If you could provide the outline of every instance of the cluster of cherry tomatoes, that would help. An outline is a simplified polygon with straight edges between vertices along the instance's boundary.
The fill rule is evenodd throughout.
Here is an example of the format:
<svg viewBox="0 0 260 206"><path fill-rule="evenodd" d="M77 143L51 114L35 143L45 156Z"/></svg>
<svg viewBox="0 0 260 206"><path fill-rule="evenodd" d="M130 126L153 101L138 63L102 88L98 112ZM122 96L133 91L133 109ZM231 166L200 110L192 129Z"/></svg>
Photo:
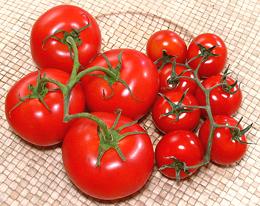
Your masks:
<svg viewBox="0 0 260 206"><path fill-rule="evenodd" d="M240 160L246 151L247 147L245 133L250 127L243 129L232 116L238 109L242 99L241 91L236 81L228 76L228 70L221 74L227 60L227 49L223 41L215 34L202 34L195 38L187 48L185 42L173 31L165 30L154 33L147 42L147 55L133 49L113 49L100 54L101 36L98 25L93 17L86 11L76 6L62 5L53 8L44 13L34 24L31 34L31 49L32 57L40 70L30 73L13 85L6 97L6 117L14 132L29 143L40 146L49 146L62 143L62 156L65 169L72 182L86 194L96 198L108 200L121 198L132 194L141 189L148 180L153 170L154 162L154 152L151 140L145 130L137 122L152 109L152 117L155 125L164 135L156 146L155 157L158 168L165 176L179 180L185 178L210 161L223 165L229 165ZM195 133L199 127L199 138ZM206 119L201 125L201 119Z"/></svg>

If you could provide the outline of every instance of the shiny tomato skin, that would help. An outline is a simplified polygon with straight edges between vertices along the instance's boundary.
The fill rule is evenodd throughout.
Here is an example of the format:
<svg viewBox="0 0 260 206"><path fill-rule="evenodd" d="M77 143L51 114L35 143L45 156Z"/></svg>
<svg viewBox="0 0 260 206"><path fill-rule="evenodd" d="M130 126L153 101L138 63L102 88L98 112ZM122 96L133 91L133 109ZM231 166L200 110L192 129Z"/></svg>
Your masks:
<svg viewBox="0 0 260 206"><path fill-rule="evenodd" d="M123 114L135 120L141 118L148 112L154 101L159 88L159 77L158 72L155 66L147 56L138 51L130 49L114 49L104 53L112 64L114 69L118 63L118 55L123 51L122 60L122 67L120 71L120 76L129 86L133 95L132 95L125 86L118 82L114 83L111 88L107 81L99 77L86 75L83 79L84 92L85 92L87 108L92 112L102 111L103 112L114 112L116 109L121 108ZM100 55L87 67L96 66L108 67L104 58Z"/></svg>
<svg viewBox="0 0 260 206"><path fill-rule="evenodd" d="M231 94L227 92L220 86L214 89L210 92L210 102L211 110L213 115L231 115L237 112L242 102L242 93L238 85L237 85L230 91L235 92L237 93ZM215 85L220 83L221 81L222 75L217 75L208 78L203 81L202 84L205 88L210 88ZM195 96L201 106L206 104L205 93L199 88L197 88L195 95ZM227 82L230 86L231 85L236 81L229 77L227 78ZM207 116L207 115L204 109L202 112L203 116Z"/></svg>
<svg viewBox="0 0 260 206"><path fill-rule="evenodd" d="M196 82L190 79L184 78L180 78L177 84L170 84L169 81L172 71L172 66L171 64L167 64L159 71L160 85L160 91L163 92L171 90L179 90L183 92L187 91L188 89L188 93L192 94L196 94L195 93L197 86ZM185 70L186 70L186 67L179 65L177 65L175 69L176 74L179 75ZM188 71L184 73L180 76L186 76L192 78L194 78L194 74L190 71Z"/></svg>
<svg viewBox="0 0 260 206"><path fill-rule="evenodd" d="M229 128L216 128L214 132L211 154L211 161L218 164L223 165L230 165L239 161L240 161L246 152L247 148L247 144L240 143L234 140L232 140L232 135ZM200 130L199 131L199 137L205 149L206 150L208 142L208 139L210 131L210 124L209 120L206 120L201 126ZM236 126L238 122L233 118L229 116L223 115L217 115L213 117L215 118L214 119L217 124L224 124L222 125L228 124L231 126ZM241 138L242 141L247 142L246 137L244 134ZM239 124L239 128L242 129L240 125Z"/></svg>
<svg viewBox="0 0 260 206"><path fill-rule="evenodd" d="M184 63L186 59L187 51L187 47L184 41L179 35L172 31L168 30L163 30L156 32L148 39L146 50L147 50L147 54L149 57L153 62L157 60L162 57L162 53L164 49L167 53L167 54L175 56L178 63Z"/></svg>
<svg viewBox="0 0 260 206"><path fill-rule="evenodd" d="M164 135L157 145L155 151L155 156L157 167L159 168L164 165L173 163L173 159L167 159L167 157L173 156L180 160L180 161L185 162L187 166L193 166L202 162L204 153L203 147L198 137L193 133L189 131L181 130L177 130ZM175 169L171 168L167 168L160 171L162 174L171 179L176 179L176 173ZM189 175L182 171L180 172L181 180L189 176ZM189 169L190 175L197 171L195 169Z"/></svg>
<svg viewBox="0 0 260 206"><path fill-rule="evenodd" d="M152 111L152 117L154 122L156 126L161 132L166 133L176 130L194 130L199 123L200 119L200 109L195 109L191 112L182 113L179 117L179 121L176 121L176 115L162 116L160 116L172 110L170 105L163 97L159 96L156 100L153 106ZM177 104L181 98L183 93L183 92L172 90L164 93L164 95L168 97L172 102ZM189 94L187 94L184 99L183 101L183 105L198 105L198 103L196 99L193 95Z"/></svg>
<svg viewBox="0 0 260 206"><path fill-rule="evenodd" d="M58 30L64 30L70 32L74 29L79 29L85 26L89 23L91 25L80 33L79 37L83 43L78 47L79 56L79 60L82 65L88 64L99 53L101 45L101 34L98 25L93 17L86 11L76 6L70 5L61 5L52 8L39 17L33 26L31 33L31 41L30 41L32 57L35 62L40 68L44 68L48 67L55 68L63 70L67 72L71 72L73 64L73 62L67 45L61 43L54 39L50 39L43 45L42 43L44 39L53 34ZM61 34L56 35L60 38L64 36Z"/></svg>
<svg viewBox="0 0 260 206"><path fill-rule="evenodd" d="M14 109L12 108L20 101L19 97L23 97L29 94L28 86L31 84L36 86L36 79L39 72L32 72L21 79L14 85L12 86L7 95L5 102L5 108L6 118L16 134L26 141L39 146L49 146L57 144L61 142L70 124L70 123L63 123L63 96L60 90L50 91L44 98L44 100L50 109L52 111L48 111L44 105L37 99L28 99ZM85 105L85 99L81 85L76 85L71 92L70 103L70 107L69 109L72 114L84 111ZM46 74L46 76L65 84L69 79L69 74L61 70L48 68L41 69L41 74ZM58 87L50 83L46 86L50 89L54 89Z"/></svg>
<svg viewBox="0 0 260 206"><path fill-rule="evenodd" d="M212 51L213 54L217 54L219 56L212 56L208 58L209 59L202 63L199 69L199 73L198 73L201 78L207 78L207 77L219 74L223 69L226 63L227 59L227 48L223 40L218 36L214 34L206 33L205 34L201 34L196 37L190 44L188 48L187 55L187 61L188 61L199 54L200 54L200 50L197 44L200 44L208 49L214 46L216 46ZM190 68L196 69L200 62L202 58L201 57L191 62L188 64L192 67Z"/></svg>
<svg viewBox="0 0 260 206"><path fill-rule="evenodd" d="M65 170L74 184L84 193L93 197L104 200L112 200L122 198L130 195L141 189L145 184L149 178L153 170L154 158L153 146L149 137L147 134L130 135L119 141L119 146L126 159L125 161L122 160L114 149L107 150L101 160L100 167L96 167L98 152L99 138L97 134L97 124L90 120L82 118L76 121L70 128L64 140L62 148L62 153ZM110 128L117 117L112 113L98 112L93 114L103 120ZM122 130L121 134L132 131L139 131L144 132L144 129L137 124L123 130ZM125 116L121 116L117 128L122 125L133 121Z"/></svg>

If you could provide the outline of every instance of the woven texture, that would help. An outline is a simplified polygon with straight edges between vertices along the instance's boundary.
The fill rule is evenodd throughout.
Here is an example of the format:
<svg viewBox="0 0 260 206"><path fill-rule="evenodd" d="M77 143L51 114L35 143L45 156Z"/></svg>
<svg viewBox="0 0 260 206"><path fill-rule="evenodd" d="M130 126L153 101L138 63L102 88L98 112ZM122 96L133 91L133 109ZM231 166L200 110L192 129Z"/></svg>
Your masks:
<svg viewBox="0 0 260 206"><path fill-rule="evenodd" d="M145 47L147 40L152 33L159 30L168 28L180 34L188 44L192 37L201 33L210 32L220 35L228 47L228 61L233 71L232 75L240 80L243 93L243 104L235 118L244 117L242 124L254 122L254 126L247 135L249 141L257 143L249 146L247 153L241 162L233 167L221 167L211 164L206 168L201 168L200 172L179 184L164 177L155 170L145 188L131 197L118 202L111 202L117 205L234 205L259 205L260 199L260 131L260 107L259 36L259 24L260 4L255 0L242 0L236 1L212 0L208 1L202 0L192 1L174 0L160 0L148 1L134 0L130 1L124 0L96 0L80 0L69 2L84 8L96 17L102 31L103 43L103 50L122 47L133 48L145 52ZM69 180L62 165L61 150L58 146L47 150L33 147L22 140L14 134L6 121L4 113L4 104L6 93L15 82L26 74L37 69L31 58L29 45L30 31L35 20L47 9L65 2L58 0L0 0L0 90L0 205L27 206L34 205L104 205L108 202L100 202L82 194ZM160 136L155 129L150 117L141 122L153 140Z"/></svg>

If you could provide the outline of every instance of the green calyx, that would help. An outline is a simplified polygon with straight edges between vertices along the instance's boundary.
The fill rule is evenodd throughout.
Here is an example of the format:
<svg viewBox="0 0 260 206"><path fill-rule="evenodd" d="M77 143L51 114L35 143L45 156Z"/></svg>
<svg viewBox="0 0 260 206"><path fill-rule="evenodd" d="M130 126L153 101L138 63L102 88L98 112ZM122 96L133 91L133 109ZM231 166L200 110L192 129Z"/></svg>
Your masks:
<svg viewBox="0 0 260 206"><path fill-rule="evenodd" d="M117 82L121 83L124 87L128 90L132 97L134 97L133 93L132 93L131 89L127 83L122 79L121 79L120 75L120 71L122 67L122 58L123 52L120 52L118 56L118 64L117 64L114 69L109 60L105 54L102 54L102 56L105 60L107 64L108 68L107 67L108 72L104 74L90 74L90 75L98 77L104 79L108 84L111 89L112 93L111 95L106 96L105 92L103 90L103 96L105 99L109 99L110 98L114 95L112 85Z"/></svg>
<svg viewBox="0 0 260 206"><path fill-rule="evenodd" d="M82 44L82 40L80 38L80 33L86 29L91 25L89 24L88 24L83 27L79 29L72 29L72 31L70 32L63 30L59 30L55 31L52 35L48 36L44 39L42 43L42 45L43 49L45 45L49 39L53 39L61 43L66 45L68 48L70 52L71 58L72 56L72 52L73 50L71 44L70 45L67 41L67 37L72 37L77 46L80 46ZM61 38L56 35L61 34L64 36Z"/></svg>
<svg viewBox="0 0 260 206"><path fill-rule="evenodd" d="M222 89L226 92L230 94L234 94L239 90L231 91L237 86L238 82L237 79L233 84L229 85L227 81L227 79L230 74L229 69L229 65L228 67L224 72L220 82L223 84L222 87Z"/></svg>
<svg viewBox="0 0 260 206"><path fill-rule="evenodd" d="M181 174L180 176L181 171L185 172L188 176L190 173L187 166L185 162L180 161L180 160L173 156L168 156L170 157L164 157L167 159L171 159L172 161L172 163L168 164L166 164L160 167L159 169L160 171L166 169L174 169L176 173L176 180L178 183L181 179Z"/></svg>
<svg viewBox="0 0 260 206"><path fill-rule="evenodd" d="M38 72L38 74L36 82L36 86L31 85L31 83L28 87L29 92L30 90L30 94L26 95L27 96L21 97L19 95L19 102L11 109L9 113L11 112L24 102L25 100L30 99L38 99L44 106L49 112L51 110L44 100L44 98L47 94L47 93L51 91L51 90L48 89L46 85L48 82L45 81L45 75L46 77L45 73L42 78L40 72Z"/></svg>
<svg viewBox="0 0 260 206"><path fill-rule="evenodd" d="M127 132L123 134L120 134L120 132L124 129L132 126L138 122L136 121L134 121L123 125L117 128L116 127L119 121L121 114L121 110L120 110L116 113L118 113L114 123L111 128L107 129L106 131L100 127L98 125L98 135L100 139L100 141L98 149L97 166L99 167L101 163L101 160L106 151L108 151L110 149L114 149L117 153L121 159L123 161L127 160L126 159L119 146L119 142L124 138L130 135L143 134L145 134L145 132L135 131L131 132Z"/></svg>
<svg viewBox="0 0 260 206"><path fill-rule="evenodd" d="M216 54L212 53L213 49L217 47L215 46L213 46L209 48L207 48L200 44L197 44L198 48L199 46L200 52L199 56L202 57L202 62L203 62L207 61L209 57L218 56L218 54Z"/></svg>
<svg viewBox="0 0 260 206"><path fill-rule="evenodd" d="M187 89L183 94L181 98L177 104L171 101L168 97L161 93L159 93L160 96L166 100L171 107L171 110L168 112L161 115L160 117L165 117L171 115L175 115L175 120L178 121L181 114L184 113L190 112L194 111L192 109L188 109L183 105L183 101L188 91Z"/></svg>
<svg viewBox="0 0 260 206"><path fill-rule="evenodd" d="M249 125L244 129L240 130L238 126L242 120L244 118L242 117L234 128L229 128L232 136L232 140L233 140L242 144L253 144L251 143L247 143L249 142L242 141L241 137L244 135L245 135L246 132L250 130L253 125L253 123Z"/></svg>
<svg viewBox="0 0 260 206"><path fill-rule="evenodd" d="M157 69L160 70L167 64L170 63L172 63L172 59L176 57L175 56L167 54L166 50L163 50L162 53L162 57L158 59L153 63L157 65L157 66L159 65L161 66Z"/></svg>

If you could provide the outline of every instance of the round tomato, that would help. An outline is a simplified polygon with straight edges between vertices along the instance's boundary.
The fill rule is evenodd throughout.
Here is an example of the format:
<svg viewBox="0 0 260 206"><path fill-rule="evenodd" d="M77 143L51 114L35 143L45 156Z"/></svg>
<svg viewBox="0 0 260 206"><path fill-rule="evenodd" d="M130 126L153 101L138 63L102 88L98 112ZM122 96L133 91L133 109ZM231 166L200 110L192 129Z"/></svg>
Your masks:
<svg viewBox="0 0 260 206"><path fill-rule="evenodd" d="M243 136L239 138L243 143L240 142L234 139L234 135L231 133L235 133L228 128L216 128L214 132L213 140L212 142L211 157L211 161L221 165L229 165L234 163L242 159L247 149L246 139L245 135L241 135ZM210 124L209 120L206 120L202 125L199 131L199 137L206 151L208 143L208 140L210 132ZM238 122L233 118L225 115L215 115L214 118L215 123L223 125L227 124L231 126L236 126ZM242 129L240 125L237 126L240 130Z"/></svg>
<svg viewBox="0 0 260 206"><path fill-rule="evenodd" d="M182 130L178 130L169 133L162 137L162 138L157 145L155 151L155 155L157 166L160 170L161 173L167 177L172 179L176 179L177 172L180 172L180 179L183 179L192 174L197 170L195 169L187 169L186 166L194 166L202 162L204 153L203 148L200 141L197 136L193 133L189 131Z"/></svg>
<svg viewBox="0 0 260 206"><path fill-rule="evenodd" d="M171 77L172 73L172 66L171 64L167 64L159 71L160 85L160 91L163 92L168 91L173 89L175 90L179 90L183 92L185 92L187 89L189 94L194 94L197 87L197 86L196 82L190 79L186 78L178 78L178 75L194 78L194 76L193 72L189 71L184 72L186 69L186 67L184 66L177 65L175 69L175 74L177 78Z"/></svg>
<svg viewBox="0 0 260 206"><path fill-rule="evenodd" d="M124 85L120 82L116 82L111 85L108 80L100 77L101 76L90 76L88 75L83 78L83 83L87 107L92 112L100 111L107 112L114 112L116 109L121 108L123 114L133 119L139 119L147 113L155 100L159 87L159 81L158 72L155 66L148 57L139 51L128 49L116 49L105 52L104 54L110 62L114 69L119 63L118 56L122 51L122 65L120 71L120 78L127 83L131 91ZM87 67L96 66L109 67L104 57L100 55ZM101 74L103 72L92 72L95 75Z"/></svg>
<svg viewBox="0 0 260 206"><path fill-rule="evenodd" d="M210 102L211 110L213 115L231 115L235 113L239 108L241 104L242 100L242 93L238 85L236 85L229 91L231 92L225 91L225 85L224 87L220 86L216 88L213 89L210 93ZM221 83L224 76L220 75L216 75L208 78L202 82L202 85L206 88L210 88L217 84ZM204 92L199 88L197 88L195 95L195 96L201 106L206 104L206 100ZM230 85L234 84L235 82L232 78L228 77L226 78L226 82L229 86ZM206 116L206 112L204 109L202 112L204 116Z"/></svg>
<svg viewBox="0 0 260 206"><path fill-rule="evenodd" d="M167 51L166 52L168 55L175 56L178 63L184 63L186 59L187 47L184 41L179 35L172 31L168 30L160 30L162 31L155 32L148 40L146 49L147 51L147 55L150 57L153 62L157 60L162 57L163 51Z"/></svg>
<svg viewBox="0 0 260 206"><path fill-rule="evenodd" d="M61 32L56 34L54 32L63 31L69 32L69 33L74 36L74 39L78 45L79 55L79 60L82 65L86 65L99 53L101 45L101 34L98 26L94 18L86 11L78 7L70 5L61 5L53 8L44 13L42 16L40 16L34 24L31 33L31 51L33 59L38 66L42 68L48 67L60 69L69 72L72 70L73 62L69 49L67 45L53 38L46 39L52 35L53 35L64 40L66 34ZM77 31L87 25L89 25L88 27L81 31L77 33Z"/></svg>
<svg viewBox="0 0 260 206"><path fill-rule="evenodd" d="M183 95L183 92L172 90L164 93L164 97L162 96L158 97L153 106L152 111L152 117L155 124L158 129L164 133L167 133L176 130L191 130L195 129L198 124L200 120L200 109L192 109L185 107L185 105L190 106L198 105L198 103L194 96L187 94L184 98L182 103L178 104L181 99ZM184 112L188 109L189 111ZM171 101L172 103L168 102Z"/></svg>
<svg viewBox="0 0 260 206"><path fill-rule="evenodd" d="M199 76L203 78L215 75L220 73L223 69L226 63L227 57L227 49L225 44L221 38L214 34L206 33L198 36L191 42L188 48L187 56L187 60L190 61L189 64L191 68L196 69L202 59L202 57L200 57L195 60L190 60L193 58L202 53L201 49L200 49L199 45L203 46L204 48L203 50L207 49L207 51L203 51L204 55L205 54L212 53L213 55L217 55L218 56L214 56L210 55L208 59L203 63L201 65L198 72Z"/></svg>
<svg viewBox="0 0 260 206"><path fill-rule="evenodd" d="M146 133L140 134L129 135L119 141L118 145L125 157L124 162L120 157L116 150L113 148L108 149L104 154L100 162L100 166L97 166L97 161L99 149L100 138L98 135L98 131L97 124L93 121L83 118L75 121L67 133L62 146L62 153L64 166L72 182L83 192L95 198L106 200L110 200L122 198L130 195L141 189L145 184L149 178L153 170L154 158L153 146L149 137ZM115 114L111 113L106 113L98 112L93 114L104 121L110 129L116 118ZM124 134L128 132L146 132L137 123L120 131L119 134ZM122 115L115 129L117 129L121 126L131 122L132 120Z"/></svg>
<svg viewBox="0 0 260 206"><path fill-rule="evenodd" d="M46 107L38 98L30 99L25 99L21 101L26 96L33 93L28 87L34 86L35 88L38 75L38 72L32 72L21 79L11 88L7 95L5 102L5 111L7 119L10 125L14 130L15 133L23 139L33 144L41 146L50 146L61 142L69 126L69 123L63 123L63 105L63 96L61 91L57 89L56 85L49 83L45 87L50 91L43 97L43 101L46 103ZM69 105L69 109L70 113L76 113L84 111L85 101L83 91L80 85L76 85L72 90ZM46 77L54 79L64 84L66 84L69 79L69 74L63 71L55 69L41 69L41 75L46 74ZM44 92L40 87L39 93Z"/></svg>

